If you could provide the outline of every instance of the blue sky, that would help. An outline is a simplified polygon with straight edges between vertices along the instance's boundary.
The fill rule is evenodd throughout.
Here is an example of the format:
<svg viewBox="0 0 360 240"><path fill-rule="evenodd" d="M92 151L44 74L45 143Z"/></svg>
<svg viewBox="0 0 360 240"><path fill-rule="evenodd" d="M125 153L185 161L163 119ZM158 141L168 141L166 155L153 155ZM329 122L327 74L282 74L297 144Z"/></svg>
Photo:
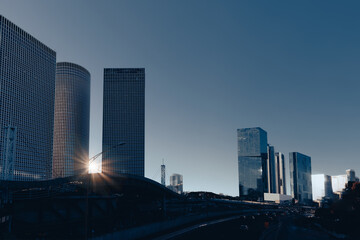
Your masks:
<svg viewBox="0 0 360 240"><path fill-rule="evenodd" d="M116 67L146 67L146 154L145 173L147 177L160 181L160 165L164 157L168 176L173 173L184 174L184 190L204 190L233 195L238 195L236 129L246 127L261 127L268 132L269 143L275 146L276 151L284 152L288 163L288 152L297 151L312 156L312 173L345 174L345 169L352 168L360 174L360 164L358 151L360 144L360 112L359 108L360 98L360 57L360 4L356 1L139 1L112 1L64 0L60 1L32 0L0 0L0 13L57 52L57 61L68 61L76 63L88 69L92 76L90 151L91 156L101 151L103 68Z"/></svg>

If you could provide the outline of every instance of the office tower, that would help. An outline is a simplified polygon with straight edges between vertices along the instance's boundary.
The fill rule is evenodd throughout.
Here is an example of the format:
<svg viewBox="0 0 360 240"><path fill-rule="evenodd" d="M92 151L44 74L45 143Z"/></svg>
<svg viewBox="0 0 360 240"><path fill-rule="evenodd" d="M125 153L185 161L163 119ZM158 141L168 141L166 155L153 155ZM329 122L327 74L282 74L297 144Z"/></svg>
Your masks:
<svg viewBox="0 0 360 240"><path fill-rule="evenodd" d="M303 154L296 152L290 152L289 155L290 179L291 193L292 197L300 202L306 203L312 201L312 194L311 171L311 158Z"/></svg>
<svg viewBox="0 0 360 240"><path fill-rule="evenodd" d="M275 155L276 174L277 182L277 193L283 194L286 195L286 183L285 164L285 159L284 154L283 154L280 152L276 152Z"/></svg>
<svg viewBox="0 0 360 240"><path fill-rule="evenodd" d="M311 176L312 178L312 192L313 200L316 201L321 201L324 197L328 198L332 198L333 193L332 188L331 176L323 174L316 174Z"/></svg>
<svg viewBox="0 0 360 240"><path fill-rule="evenodd" d="M90 97L90 74L85 68L73 63L61 62L56 64L56 77L55 100L54 130L53 153L53 178L65 177L84 173L88 173L89 149L89 129Z"/></svg>
<svg viewBox="0 0 360 240"><path fill-rule="evenodd" d="M356 181L355 170L351 169L348 169L347 171L346 169L347 181L352 181L352 182Z"/></svg>
<svg viewBox="0 0 360 240"><path fill-rule="evenodd" d="M166 184L165 168L164 162L163 163L161 166L161 184L165 186Z"/></svg>
<svg viewBox="0 0 360 240"><path fill-rule="evenodd" d="M340 193L345 189L346 185L348 182L348 175L346 174L343 175L331 176L332 185L332 189L334 193Z"/></svg>
<svg viewBox="0 0 360 240"><path fill-rule="evenodd" d="M258 128L245 128L237 130L238 156L239 189L239 196L248 199L254 200L263 199L263 194L268 191L267 172L267 132L262 129L257 127Z"/></svg>
<svg viewBox="0 0 360 240"><path fill-rule="evenodd" d="M169 184L168 188L179 194L182 194L183 192L183 176L179 174L174 174L170 176L170 186Z"/></svg>
<svg viewBox="0 0 360 240"><path fill-rule="evenodd" d="M2 16L0 16L0 178L10 180L20 180L24 181L37 180L51 179L54 112L55 78L56 60L56 53L38 40Z"/></svg>
<svg viewBox="0 0 360 240"><path fill-rule="evenodd" d="M267 170L268 192L271 193L278 193L277 190L278 183L277 180L276 164L275 161L275 151L273 146L269 145L267 147L268 156L267 161Z"/></svg>
<svg viewBox="0 0 360 240"><path fill-rule="evenodd" d="M144 176L144 125L145 103L145 68L116 68L114 69L104 69L103 126L103 151L104 151L121 142L126 143L103 154L102 163L102 172L110 175L126 173Z"/></svg>

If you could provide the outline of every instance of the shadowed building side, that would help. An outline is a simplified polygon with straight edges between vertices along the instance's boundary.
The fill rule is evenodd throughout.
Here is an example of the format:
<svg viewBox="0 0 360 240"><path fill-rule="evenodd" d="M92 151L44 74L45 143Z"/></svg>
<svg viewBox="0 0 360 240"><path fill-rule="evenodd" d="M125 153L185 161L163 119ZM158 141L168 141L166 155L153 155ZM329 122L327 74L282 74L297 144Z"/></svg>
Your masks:
<svg viewBox="0 0 360 240"><path fill-rule="evenodd" d="M53 136L55 83L56 53L54 51L8 20L0 15L0 179L25 181L40 180L51 179Z"/></svg>
<svg viewBox="0 0 360 240"><path fill-rule="evenodd" d="M66 177L84 173L88 171L89 150L89 124L90 102L90 73L84 68L76 64L65 62L57 63L56 72L55 114L54 117L54 130L53 153L53 178Z"/></svg>
<svg viewBox="0 0 360 240"><path fill-rule="evenodd" d="M254 200L263 199L264 193L268 191L267 170L267 132L260 128L245 128L237 130L238 156L239 189L239 196L243 198Z"/></svg>
<svg viewBox="0 0 360 240"><path fill-rule="evenodd" d="M104 69L103 123L103 151L105 151L113 146L123 142L125 144L103 154L102 161L102 172L110 175L123 174L132 174L140 176L144 176L144 153L145 141L144 137L145 133L145 68L115 68L113 69Z"/></svg>
<svg viewBox="0 0 360 240"><path fill-rule="evenodd" d="M305 155L297 152L290 152L289 155L290 179L290 184L291 194L293 198L303 203L307 203L312 201L312 190L311 167L311 157Z"/></svg>

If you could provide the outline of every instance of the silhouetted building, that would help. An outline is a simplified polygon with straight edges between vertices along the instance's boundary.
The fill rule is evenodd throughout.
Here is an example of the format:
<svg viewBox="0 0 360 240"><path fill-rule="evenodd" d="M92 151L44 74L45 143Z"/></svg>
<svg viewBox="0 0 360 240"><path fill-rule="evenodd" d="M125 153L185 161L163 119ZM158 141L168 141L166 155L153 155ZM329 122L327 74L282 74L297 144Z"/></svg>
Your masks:
<svg viewBox="0 0 360 240"><path fill-rule="evenodd" d="M237 130L238 156L239 189L239 196L250 199L256 200L260 198L263 199L263 194L268 191L267 170L267 132L260 128L244 128Z"/></svg>
<svg viewBox="0 0 360 240"><path fill-rule="evenodd" d="M347 169L349 170L346 170L347 179L348 181L352 181L352 182L356 181L356 179L355 170L351 169Z"/></svg>
<svg viewBox="0 0 360 240"><path fill-rule="evenodd" d="M276 161L275 163L275 150L273 146L269 145L268 144L267 151L268 151L267 166L268 192L271 193L279 193L277 190L278 183L277 182Z"/></svg>
<svg viewBox="0 0 360 240"><path fill-rule="evenodd" d="M164 162L163 163L161 166L161 184L165 186L166 184L166 170Z"/></svg>
<svg viewBox="0 0 360 240"><path fill-rule="evenodd" d="M277 186L277 193L279 193L285 195L286 195L286 183L285 164L285 159L284 154L283 154L280 152L276 152L275 155L276 176L277 182L276 180Z"/></svg>
<svg viewBox="0 0 360 240"><path fill-rule="evenodd" d="M102 163L102 172L111 175L121 173L133 174L141 176L144 176L144 132L145 124L144 120L145 108L145 68L115 68L113 69L104 69L103 124L103 152L115 145L124 141L125 145L115 148L103 154Z"/></svg>
<svg viewBox="0 0 360 240"><path fill-rule="evenodd" d="M321 201L324 197L327 198L332 198L333 196L332 185L331 180L331 176L323 174L315 174L311 176L312 178L312 196L314 201Z"/></svg>
<svg viewBox="0 0 360 240"><path fill-rule="evenodd" d="M66 177L88 172L89 156L89 140L90 86L90 74L85 68L73 63L61 62L56 64L56 81L55 104L54 131L53 154L53 178Z"/></svg>
<svg viewBox="0 0 360 240"><path fill-rule="evenodd" d="M300 202L306 203L312 201L312 193L311 170L311 158L303 154L296 152L290 152L289 155L290 179L290 183L291 193L292 197Z"/></svg>
<svg viewBox="0 0 360 240"><path fill-rule="evenodd" d="M183 192L183 176L179 174L174 174L170 176L170 186L169 184L168 188L179 194L182 194Z"/></svg>
<svg viewBox="0 0 360 240"><path fill-rule="evenodd" d="M55 84L56 53L51 49L17 26L2 16L0 14L0 178L10 180L20 180L24 181L35 180L45 180L51 178L53 137Z"/></svg>

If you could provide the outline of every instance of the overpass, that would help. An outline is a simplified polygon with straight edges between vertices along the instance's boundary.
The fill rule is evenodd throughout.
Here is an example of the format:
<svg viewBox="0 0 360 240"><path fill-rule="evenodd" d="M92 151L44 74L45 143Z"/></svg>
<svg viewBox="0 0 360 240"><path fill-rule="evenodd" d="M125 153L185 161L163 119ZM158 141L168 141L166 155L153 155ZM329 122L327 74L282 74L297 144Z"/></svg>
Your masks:
<svg viewBox="0 0 360 240"><path fill-rule="evenodd" d="M11 237L29 239L41 238L46 239L56 238L67 239L74 238L79 239L112 237L115 232L119 236L123 236L127 238L136 238L188 224L235 215L249 211L277 210L277 205L208 198L206 194L194 194L187 196L177 194L158 183L147 178L125 174L110 176L100 173L94 173L43 181L22 182L18 181L0 181L0 237L7 238Z"/></svg>

